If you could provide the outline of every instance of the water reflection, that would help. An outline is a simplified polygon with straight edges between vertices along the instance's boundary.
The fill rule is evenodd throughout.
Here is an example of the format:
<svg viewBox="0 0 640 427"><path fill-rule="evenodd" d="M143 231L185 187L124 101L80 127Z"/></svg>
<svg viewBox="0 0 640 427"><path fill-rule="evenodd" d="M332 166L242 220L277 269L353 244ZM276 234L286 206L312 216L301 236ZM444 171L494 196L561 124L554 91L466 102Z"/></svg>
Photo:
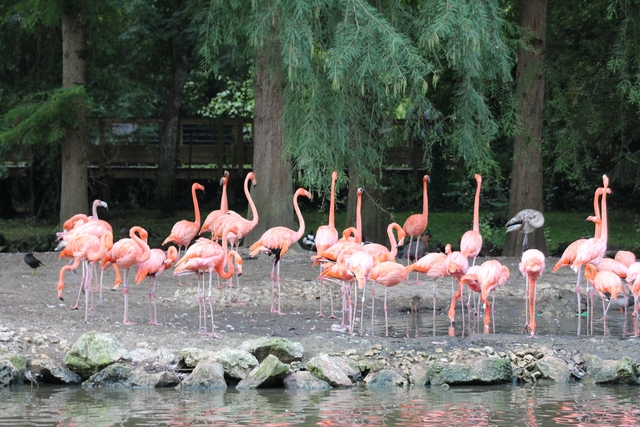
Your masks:
<svg viewBox="0 0 640 427"><path fill-rule="evenodd" d="M389 317L389 337L403 337L412 338L446 336L445 335L462 337L483 333L483 315L474 314L473 306L471 310L465 309L464 317L457 313L456 322L452 327L446 312L423 308L422 312L402 312ZM640 324L637 318L631 316L631 312L626 313L611 309L605 319L596 314L595 318L588 323L586 317L548 316L537 316L536 336L574 336L579 335L612 336L624 339L640 336ZM525 322L524 315L515 314L500 309L499 304L492 318L490 329L491 333L500 334L524 334L523 329ZM385 336L384 312L376 310L376 315L372 326L369 318L371 314L370 307L365 307L364 328L354 328L354 333L366 336ZM358 318L362 314L359 309Z"/></svg>
<svg viewBox="0 0 640 427"><path fill-rule="evenodd" d="M160 390L84 389L80 387L55 387L43 386L38 389L20 387L0 390L0 426L36 425L77 426L93 425L154 426L160 425L173 426L290 426L301 425L338 426L481 426L498 425L502 426L591 425L640 426L640 391L635 387L609 387L573 384L530 387L512 385L485 387L454 387L447 389L436 387L382 390L349 389L306 392L281 390L180 392L174 389Z"/></svg>

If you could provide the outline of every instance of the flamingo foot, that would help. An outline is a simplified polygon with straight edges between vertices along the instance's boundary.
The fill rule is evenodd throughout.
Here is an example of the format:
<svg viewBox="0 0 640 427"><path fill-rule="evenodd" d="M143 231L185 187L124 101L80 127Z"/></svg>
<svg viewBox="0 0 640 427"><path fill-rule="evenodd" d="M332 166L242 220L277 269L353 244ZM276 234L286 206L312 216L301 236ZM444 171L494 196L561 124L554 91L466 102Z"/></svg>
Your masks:
<svg viewBox="0 0 640 427"><path fill-rule="evenodd" d="M337 316L333 313L328 317L331 319L337 319Z"/></svg>
<svg viewBox="0 0 640 427"><path fill-rule="evenodd" d="M78 304L77 304L70 309L72 310L78 310Z"/></svg>
<svg viewBox="0 0 640 427"><path fill-rule="evenodd" d="M243 306L247 305L247 303L238 299L236 302L238 305Z"/></svg>
<svg viewBox="0 0 640 427"><path fill-rule="evenodd" d="M212 338L218 339L222 339L223 338L214 332L210 333L212 334L206 334L208 335Z"/></svg>
<svg viewBox="0 0 640 427"><path fill-rule="evenodd" d="M123 322L123 325L130 326L135 324L135 323L130 321L127 319L126 318Z"/></svg>
<svg viewBox="0 0 640 427"><path fill-rule="evenodd" d="M158 321L150 321L149 324L152 325L158 326L162 326L162 324L157 322Z"/></svg>
<svg viewBox="0 0 640 427"><path fill-rule="evenodd" d="M322 312L321 312L316 316L320 318L325 316L324 315Z"/></svg>

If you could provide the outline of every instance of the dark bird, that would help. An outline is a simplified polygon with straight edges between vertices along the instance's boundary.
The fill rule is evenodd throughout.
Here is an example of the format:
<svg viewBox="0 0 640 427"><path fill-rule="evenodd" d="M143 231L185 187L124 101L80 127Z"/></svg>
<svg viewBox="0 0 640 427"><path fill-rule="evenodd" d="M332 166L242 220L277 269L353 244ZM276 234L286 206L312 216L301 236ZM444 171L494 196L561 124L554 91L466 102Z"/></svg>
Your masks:
<svg viewBox="0 0 640 427"><path fill-rule="evenodd" d="M528 248L528 235L544 225L545 220L543 214L539 211L532 209L526 209L519 212L505 224L506 232L516 231L524 233L522 248L523 254Z"/></svg>
<svg viewBox="0 0 640 427"><path fill-rule="evenodd" d="M24 259L25 263L26 263L32 268L32 272L31 275L35 275L36 268L37 268L44 265L42 262L35 258L32 251L31 253L29 253L25 254Z"/></svg>
<svg viewBox="0 0 640 427"><path fill-rule="evenodd" d="M33 387L34 383L37 387L39 384L37 380L37 374L31 371L31 366L30 361L27 361L25 365L24 371L24 375L26 379L30 381L31 387Z"/></svg>
<svg viewBox="0 0 640 427"><path fill-rule="evenodd" d="M431 234L429 230L426 230L424 234L418 239L403 246L399 248L398 257L402 258L406 258L408 256L410 260L416 260L416 261L426 254L428 249L428 244L431 239ZM416 249L416 244L417 246L417 252ZM417 255L417 258L414 257Z"/></svg>

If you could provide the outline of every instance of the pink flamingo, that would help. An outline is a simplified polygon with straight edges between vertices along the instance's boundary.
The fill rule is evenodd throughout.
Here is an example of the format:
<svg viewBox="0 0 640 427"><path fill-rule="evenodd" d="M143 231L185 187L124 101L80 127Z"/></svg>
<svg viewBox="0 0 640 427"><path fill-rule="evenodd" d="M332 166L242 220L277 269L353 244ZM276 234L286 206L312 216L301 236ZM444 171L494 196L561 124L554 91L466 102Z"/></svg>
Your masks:
<svg viewBox="0 0 640 427"><path fill-rule="evenodd" d="M454 294L452 288L452 298L448 314L451 324L455 324L455 307L458 298L461 298L461 306L464 323L464 305L462 296L463 290L463 284L461 280L469 268L468 259L461 251L454 251L447 255L445 262L447 270L447 275L456 278L458 282L458 289Z"/></svg>
<svg viewBox="0 0 640 427"><path fill-rule="evenodd" d="M607 312L612 300L616 300L618 296L623 293L620 277L614 273L609 271L597 271L597 268L592 264L587 264L585 268L585 277L598 293L601 296L603 309L603 318L606 318ZM605 294L609 295L611 299L606 307L604 302Z"/></svg>
<svg viewBox="0 0 640 427"><path fill-rule="evenodd" d="M527 285L526 294L528 301L529 320L527 324L525 320L525 330L529 329L532 337L535 335L536 327L535 315L536 289L537 280L543 272L545 267L545 257L538 249L530 249L525 251L522 255L521 261L519 265L519 269L523 276L527 277Z"/></svg>
<svg viewBox="0 0 640 427"><path fill-rule="evenodd" d="M280 260L286 253L291 245L296 243L303 235L305 230L305 223L296 199L302 194L311 200L311 193L303 188L299 188L295 193L293 197L293 204L299 223L299 228L297 232L286 227L282 226L273 227L264 232L260 239L250 246L250 253L252 257L256 255L260 252L265 252L276 257L275 258L271 273L272 295L272 299L271 312L284 315L281 311L281 290L280 267ZM274 311L274 272L277 266L278 298L278 309Z"/></svg>
<svg viewBox="0 0 640 427"><path fill-rule="evenodd" d="M111 231L107 231L99 238L94 235L87 234L77 235L74 239L70 239L67 246L64 250L72 254L74 258L73 264L63 266L60 271L59 275L59 279L57 287L59 300L63 300L62 292L64 288L64 272L68 270L75 270L81 261L85 264L90 264L85 266L80 289L85 286L85 316L84 323L87 323L89 306L88 302L92 278L91 274L92 270L91 266L102 259L105 255L107 251L113 244L113 237ZM76 308L78 303L76 301Z"/></svg>
<svg viewBox="0 0 640 427"><path fill-rule="evenodd" d="M405 266L408 273L415 271L423 274L432 279L433 279L433 309L434 315L436 308L436 279L443 277L448 275L446 263L447 256L451 251L451 245L447 244L445 251L446 253L437 252L429 253L424 256L412 264Z"/></svg>
<svg viewBox="0 0 640 427"><path fill-rule="evenodd" d="M316 232L315 241L317 253L321 253L333 245L338 242L338 232L335 226L335 185L338 178L338 172L333 170L332 175L328 224L319 226ZM334 313L333 302L332 282L330 280L329 285L330 289L329 289L331 305L331 313L329 318L336 318ZM322 308L322 293L323 281L321 278L320 283L320 305L318 317L323 317Z"/></svg>
<svg viewBox="0 0 640 427"><path fill-rule="evenodd" d="M473 265L475 265L475 261L482 248L482 237L479 230L479 214L480 192L482 181L481 175L475 173L475 178L477 185L474 204L473 228L463 234L460 243L460 251L466 258L473 258Z"/></svg>
<svg viewBox="0 0 640 427"><path fill-rule="evenodd" d="M343 231L343 237L337 241L350 241L358 243L362 243L362 223L361 212L362 196L364 192L363 188L358 188L356 193L357 197L356 210L356 227L349 227ZM352 233L354 237L350 237Z"/></svg>
<svg viewBox="0 0 640 427"><path fill-rule="evenodd" d="M200 229L200 214L198 202L196 194L196 190L204 191L204 186L198 183L193 183L191 190L195 216L195 221L182 220L175 223L169 236L162 243L163 246L171 242L175 243L178 247L178 257L180 257L181 249L183 247L187 250L192 240L197 236Z"/></svg>
<svg viewBox="0 0 640 427"><path fill-rule="evenodd" d="M151 249L149 259L139 264L136 269L135 284L140 284L145 278L149 278L149 289L150 325L162 325L157 322L157 317L156 298L157 300L156 290L157 276L161 274L167 269L171 268L173 264L177 259L177 250L174 246L170 246L166 253L160 249Z"/></svg>
<svg viewBox="0 0 640 427"><path fill-rule="evenodd" d="M634 299L634 311L633 316L637 318L638 311L637 306L640 296L640 262L635 262L628 267L628 274L626 278L627 285L629 289L633 295Z"/></svg>
<svg viewBox="0 0 640 427"><path fill-rule="evenodd" d="M481 264L481 267L478 273L478 279L482 286L481 299L485 313L484 314L484 332L489 333L489 325L491 317L491 313L493 313L495 302L495 290L506 283L510 275L509 269L496 260L489 260ZM492 304L488 304L488 294L493 290ZM494 334L495 332L495 322L494 324Z"/></svg>
<svg viewBox="0 0 640 427"><path fill-rule="evenodd" d="M407 281L408 273L404 266L394 261L385 261L373 266L370 271L369 278L370 280L383 286L385 290L384 305L383 305L385 316L385 336L388 336L387 293L387 289ZM374 289L372 286L372 334L374 329Z"/></svg>
<svg viewBox="0 0 640 427"><path fill-rule="evenodd" d="M398 251L398 241L402 241L405 237L405 233L402 227L396 223L390 223L387 228L387 232L391 249L390 250L384 245L377 243L368 243L363 245L362 249L370 253L378 262L389 261L394 262ZM396 230L398 234L398 239L396 240L393 230Z"/></svg>
<svg viewBox="0 0 640 427"><path fill-rule="evenodd" d="M228 211L227 186L229 177L229 172L225 170L223 178L221 178L220 183L222 187L222 191L220 204L220 208L209 213L203 222L202 226L199 232L200 235L207 231L211 232L213 238L214 230L210 227L212 227L216 219L222 215L226 214Z"/></svg>
<svg viewBox="0 0 640 427"><path fill-rule="evenodd" d="M404 222L403 227L405 234L411 237L408 244L410 245L414 237L418 240L421 234L426 230L428 223L428 201L427 184L430 180L429 175L423 175L423 200L422 213L410 215ZM418 260L418 244L415 249L414 259ZM409 251L407 251L407 265L410 261L409 256ZM416 282L418 280L416 275Z"/></svg>
<svg viewBox="0 0 640 427"><path fill-rule="evenodd" d="M150 256L150 249L146 242L149 233L143 228L138 226L134 226L129 231L130 238L125 238L121 239L115 243L102 260L101 269L105 269L112 265L116 265L124 270L123 290L124 292L124 316L123 325L131 325L134 323L129 321L128 314L128 295L129 291L128 284L128 275L130 268L147 260Z"/></svg>
<svg viewBox="0 0 640 427"><path fill-rule="evenodd" d="M627 267L636 262L636 257L634 253L630 251L619 250L615 255L614 259Z"/></svg>

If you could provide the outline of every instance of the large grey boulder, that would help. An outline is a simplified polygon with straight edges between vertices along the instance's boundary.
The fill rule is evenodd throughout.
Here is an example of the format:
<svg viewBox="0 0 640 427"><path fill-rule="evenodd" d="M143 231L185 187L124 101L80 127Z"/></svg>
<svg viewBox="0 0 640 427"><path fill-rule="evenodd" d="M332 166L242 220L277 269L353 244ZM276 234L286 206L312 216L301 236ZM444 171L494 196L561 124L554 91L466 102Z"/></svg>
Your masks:
<svg viewBox="0 0 640 427"><path fill-rule="evenodd" d="M180 389L210 389L223 390L228 387L224 378L224 370L222 365L210 358L206 358L199 362L191 374L181 381L177 388Z"/></svg>
<svg viewBox="0 0 640 427"><path fill-rule="evenodd" d="M260 364L267 356L272 355L279 359L283 363L289 363L301 360L304 349L301 343L293 342L285 338L270 338L263 337L243 342L238 348L238 350L246 351L254 355Z"/></svg>
<svg viewBox="0 0 640 427"><path fill-rule="evenodd" d="M429 367L428 372L428 376L432 385L438 385L447 384L451 385L460 384L493 384L510 382L512 379L512 369L510 361L504 358L474 358L461 363L445 363L437 361L432 363Z"/></svg>
<svg viewBox="0 0 640 427"><path fill-rule="evenodd" d="M374 372L370 373L365 377L364 381L368 388L385 388L404 387L408 387L409 381L405 375L392 370L385 369L378 372Z"/></svg>
<svg viewBox="0 0 640 427"><path fill-rule="evenodd" d="M121 344L115 335L110 333L103 333L91 331L84 334L75 342L64 358L64 362L71 370L85 379L105 368L107 366L117 362L130 360L128 352Z"/></svg>
<svg viewBox="0 0 640 427"><path fill-rule="evenodd" d="M283 380L289 371L289 365L281 362L278 358L273 355L269 355L241 381L237 384L236 388L242 390L280 386L283 384Z"/></svg>
<svg viewBox="0 0 640 427"><path fill-rule="evenodd" d="M327 354L320 354L312 358L307 364L307 370L320 379L327 382L334 387L348 387L353 384L347 373L343 370L342 363Z"/></svg>
<svg viewBox="0 0 640 427"><path fill-rule="evenodd" d="M638 384L638 371L637 367L633 361L627 357L617 360L604 360L597 356L589 354L585 356L585 364L587 375L583 380L585 383L610 384Z"/></svg>
<svg viewBox="0 0 640 427"><path fill-rule="evenodd" d="M308 371L299 371L289 375L285 377L284 381L284 385L286 389L309 390L322 390L331 388L329 383L320 379L316 377Z"/></svg>
<svg viewBox="0 0 640 427"><path fill-rule="evenodd" d="M6 387L10 385L15 383L18 379L20 373L16 367L8 360L0 360L0 387Z"/></svg>
<svg viewBox="0 0 640 427"><path fill-rule="evenodd" d="M31 361L30 371L37 373L42 382L47 383L75 384L79 384L82 382L82 378L77 374L72 371L65 366L50 359L35 359Z"/></svg>
<svg viewBox="0 0 640 427"><path fill-rule="evenodd" d="M241 380L245 378L259 363L255 356L246 351L228 348L218 351L211 358L223 366L225 374L234 379Z"/></svg>
<svg viewBox="0 0 640 427"><path fill-rule="evenodd" d="M208 358L212 354L209 352L198 348L192 347L188 347L180 350L178 358L178 363L180 366L184 366L188 368L192 368L196 367L201 360Z"/></svg>
<svg viewBox="0 0 640 427"><path fill-rule="evenodd" d="M571 380L571 372L566 362L559 358L552 356L546 356L536 362L536 368L541 374L540 378L552 380L558 383L569 383Z"/></svg>
<svg viewBox="0 0 640 427"><path fill-rule="evenodd" d="M134 377L134 369L128 365L120 363L116 363L108 366L102 370L90 376L86 381L82 383L82 386L90 388L97 387L126 388L131 388L133 384L132 382Z"/></svg>

